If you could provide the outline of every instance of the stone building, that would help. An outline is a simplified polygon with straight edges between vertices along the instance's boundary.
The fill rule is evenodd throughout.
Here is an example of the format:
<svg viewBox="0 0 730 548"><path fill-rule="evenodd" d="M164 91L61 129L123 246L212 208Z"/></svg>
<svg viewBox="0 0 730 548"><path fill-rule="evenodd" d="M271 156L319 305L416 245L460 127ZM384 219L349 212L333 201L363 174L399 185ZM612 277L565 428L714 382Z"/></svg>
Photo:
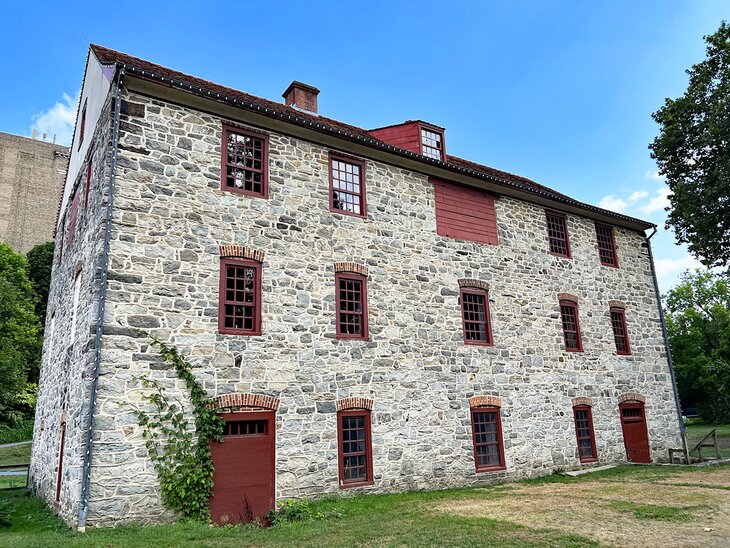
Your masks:
<svg viewBox="0 0 730 548"><path fill-rule="evenodd" d="M6 241L17 252L25 254L35 245L53 240L55 224L59 199L62 192L68 164L69 148L47 141L0 132L0 241Z"/></svg>
<svg viewBox="0 0 730 548"><path fill-rule="evenodd" d="M175 346L195 365L195 372L227 421L224 442L213 446L215 473L211 512L216 522L237 521L244 499L259 516L282 498L476 485L607 463L663 461L669 447L681 447L680 418L662 323L647 231L653 224L585 204L532 181L446 154L444 129L418 120L368 131L318 115L317 89L294 81L284 94L284 104L262 99L97 46L90 48L74 145L59 218L29 484L77 528L172 520L159 499L159 484L130 404L143 405L139 374L156 379L184 402L186 391L149 342L152 335Z"/></svg>

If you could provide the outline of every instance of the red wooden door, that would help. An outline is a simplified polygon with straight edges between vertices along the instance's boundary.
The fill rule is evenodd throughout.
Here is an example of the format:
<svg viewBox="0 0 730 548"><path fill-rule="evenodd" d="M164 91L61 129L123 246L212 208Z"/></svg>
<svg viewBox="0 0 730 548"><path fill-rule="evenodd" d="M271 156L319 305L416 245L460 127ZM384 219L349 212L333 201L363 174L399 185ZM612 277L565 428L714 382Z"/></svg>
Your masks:
<svg viewBox="0 0 730 548"><path fill-rule="evenodd" d="M626 450L628 462L650 463L651 461L646 422L644 408L644 404L640 402L627 402L619 405L620 409L624 442Z"/></svg>
<svg viewBox="0 0 730 548"><path fill-rule="evenodd" d="M211 519L219 524L236 523L247 523L256 518L261 518L274 508L275 424L275 412L251 412L229 413L222 415L226 422L224 431L223 442L211 442L211 449L214 467L214 485L210 503Z"/></svg>

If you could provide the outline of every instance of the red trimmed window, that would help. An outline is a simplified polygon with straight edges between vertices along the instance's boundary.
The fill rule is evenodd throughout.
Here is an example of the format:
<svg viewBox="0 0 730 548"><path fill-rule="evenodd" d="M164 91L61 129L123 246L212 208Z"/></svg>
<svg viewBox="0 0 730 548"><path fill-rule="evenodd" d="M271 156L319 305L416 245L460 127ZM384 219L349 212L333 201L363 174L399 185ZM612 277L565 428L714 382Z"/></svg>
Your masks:
<svg viewBox="0 0 730 548"><path fill-rule="evenodd" d="M591 462L597 460L597 455L591 410L590 406L584 405L573 407L579 457L581 462Z"/></svg>
<svg viewBox="0 0 730 548"><path fill-rule="evenodd" d="M373 484L371 428L370 411L364 410L355 410L338 412L338 436L339 470L340 488Z"/></svg>
<svg viewBox="0 0 730 548"><path fill-rule="evenodd" d="M439 160L443 160L443 133L422 127L421 130L421 144L422 154L428 157Z"/></svg>
<svg viewBox="0 0 730 548"><path fill-rule="evenodd" d="M570 258L571 256L565 215L558 213L546 211L547 224L549 244L549 252L555 255Z"/></svg>
<svg viewBox="0 0 730 548"><path fill-rule="evenodd" d="M261 302L262 298L261 285L261 263L242 259L224 258L221 263L219 294L219 314L218 329L220 333L242 335L261 335Z"/></svg>
<svg viewBox="0 0 730 548"><path fill-rule="evenodd" d="M84 140L86 121L86 114L88 97L84 102L81 115L79 133L79 150Z"/></svg>
<svg viewBox="0 0 730 548"><path fill-rule="evenodd" d="M85 185L84 200L84 209L88 208L89 193L92 173L92 169L91 154L89 154L87 165L86 181Z"/></svg>
<svg viewBox="0 0 730 548"><path fill-rule="evenodd" d="M565 349L568 351L583 352L580 330L578 312L578 307L576 303L569 301L560 301L560 309L562 325L564 337Z"/></svg>
<svg viewBox="0 0 730 548"><path fill-rule="evenodd" d="M231 127L223 126L222 164L222 190L264 198L268 198L268 136Z"/></svg>
<svg viewBox="0 0 730 548"><path fill-rule="evenodd" d="M336 289L337 331L337 337L343 339L368 339L367 297L367 281L365 276L359 274L346 272L338 272L335 276Z"/></svg>
<svg viewBox="0 0 730 548"><path fill-rule="evenodd" d="M330 207L331 211L362 217L366 217L365 186L365 163L332 155L330 159Z"/></svg>
<svg viewBox="0 0 730 548"><path fill-rule="evenodd" d="M464 340L465 344L486 346L493 344L492 338L488 296L488 292L483 289L465 287L461 289L461 303Z"/></svg>
<svg viewBox="0 0 730 548"><path fill-rule="evenodd" d="M627 355L631 354L624 310L613 306L610 310L611 321L616 347L617 353L621 355Z"/></svg>
<svg viewBox="0 0 730 548"><path fill-rule="evenodd" d="M600 261L602 265L616 267L618 267L618 261L614 237L613 228L606 225L597 224L594 226L596 227L597 241Z"/></svg>
<svg viewBox="0 0 730 548"><path fill-rule="evenodd" d="M505 469L505 465L500 412L499 407L478 407L471 409L474 455L476 471L481 472L500 470Z"/></svg>
<svg viewBox="0 0 730 548"><path fill-rule="evenodd" d="M68 230L67 234L68 244L70 245L73 241L77 225L79 193L78 188L74 193L70 206Z"/></svg>

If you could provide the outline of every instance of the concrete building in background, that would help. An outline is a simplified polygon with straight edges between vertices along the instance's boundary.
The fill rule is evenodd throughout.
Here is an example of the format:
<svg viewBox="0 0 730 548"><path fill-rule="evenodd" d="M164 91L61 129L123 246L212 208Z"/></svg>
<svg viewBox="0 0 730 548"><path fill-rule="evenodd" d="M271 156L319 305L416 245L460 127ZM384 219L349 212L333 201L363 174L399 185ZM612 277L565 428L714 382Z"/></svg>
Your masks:
<svg viewBox="0 0 730 548"><path fill-rule="evenodd" d="M35 245L52 240L59 202L67 170L70 153L69 148L52 142L0 132L0 241L7 241L14 251L25 254Z"/></svg>

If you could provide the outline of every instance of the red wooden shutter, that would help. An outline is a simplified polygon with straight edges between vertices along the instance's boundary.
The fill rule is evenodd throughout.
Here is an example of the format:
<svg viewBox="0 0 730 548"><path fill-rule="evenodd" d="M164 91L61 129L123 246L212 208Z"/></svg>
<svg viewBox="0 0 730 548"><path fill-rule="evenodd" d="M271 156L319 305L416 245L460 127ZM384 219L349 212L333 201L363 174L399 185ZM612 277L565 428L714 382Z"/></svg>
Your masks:
<svg viewBox="0 0 730 548"><path fill-rule="evenodd" d="M487 192L432 179L435 189L435 194L437 233L443 236L492 245L498 245L498 238L495 205L496 196Z"/></svg>

